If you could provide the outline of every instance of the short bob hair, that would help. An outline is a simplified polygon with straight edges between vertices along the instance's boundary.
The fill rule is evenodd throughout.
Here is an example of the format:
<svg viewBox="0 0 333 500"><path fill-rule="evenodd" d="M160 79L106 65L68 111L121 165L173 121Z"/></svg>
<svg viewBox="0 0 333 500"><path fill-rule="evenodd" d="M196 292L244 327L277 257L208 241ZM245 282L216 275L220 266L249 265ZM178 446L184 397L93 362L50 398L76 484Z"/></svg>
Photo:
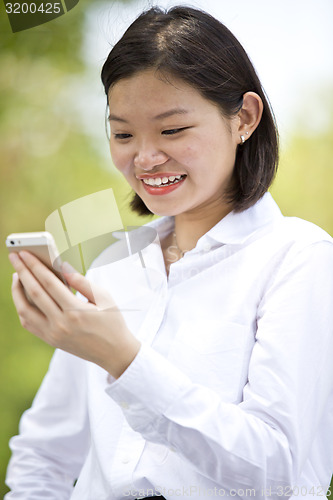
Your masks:
<svg viewBox="0 0 333 500"><path fill-rule="evenodd" d="M262 118L257 128L248 140L237 148L232 184L226 194L227 201L231 203L234 210L240 212L251 206L262 197L272 183L277 169L278 159L278 135L274 116L252 63L242 46L230 31L220 22L209 14L197 9L177 5L169 10L153 7L141 14L130 26L119 41L115 44L102 68L101 76L107 97L111 87L121 79L128 78L143 70L154 69L167 79L168 75L181 79L199 91L203 97L218 105L224 117L230 118L239 112L242 106L243 96L246 92L253 91L261 97L264 107ZM136 193L130 204L132 210L141 215L152 214Z"/></svg>

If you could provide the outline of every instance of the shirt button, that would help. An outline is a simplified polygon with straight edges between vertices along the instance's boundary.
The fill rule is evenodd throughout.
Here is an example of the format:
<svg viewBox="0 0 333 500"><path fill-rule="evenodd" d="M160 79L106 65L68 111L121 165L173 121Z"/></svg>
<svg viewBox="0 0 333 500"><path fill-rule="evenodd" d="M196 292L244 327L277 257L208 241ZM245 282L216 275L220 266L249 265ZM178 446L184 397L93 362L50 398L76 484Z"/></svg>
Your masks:
<svg viewBox="0 0 333 500"><path fill-rule="evenodd" d="M203 250L206 252L209 252L211 249L211 245L209 243L205 243L203 246Z"/></svg>
<svg viewBox="0 0 333 500"><path fill-rule="evenodd" d="M125 456L123 456L121 460L121 461L123 464L127 464L130 463L131 459L131 457L127 455Z"/></svg>
<svg viewBox="0 0 333 500"><path fill-rule="evenodd" d="M129 407L129 404L127 403L128 402L122 401L120 403L121 408L126 409L130 408Z"/></svg>

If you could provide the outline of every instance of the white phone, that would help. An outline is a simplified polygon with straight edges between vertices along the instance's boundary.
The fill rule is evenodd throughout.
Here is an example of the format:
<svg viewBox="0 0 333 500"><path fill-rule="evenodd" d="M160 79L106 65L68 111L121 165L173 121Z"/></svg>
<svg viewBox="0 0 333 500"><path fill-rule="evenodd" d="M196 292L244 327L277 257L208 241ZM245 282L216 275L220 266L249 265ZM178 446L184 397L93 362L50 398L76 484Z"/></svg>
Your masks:
<svg viewBox="0 0 333 500"><path fill-rule="evenodd" d="M6 239L6 245L9 251L17 253L22 250L26 250L32 253L38 258L60 279L67 285L67 283L61 269L61 259L53 237L49 232L30 232L25 233L14 233L9 235Z"/></svg>

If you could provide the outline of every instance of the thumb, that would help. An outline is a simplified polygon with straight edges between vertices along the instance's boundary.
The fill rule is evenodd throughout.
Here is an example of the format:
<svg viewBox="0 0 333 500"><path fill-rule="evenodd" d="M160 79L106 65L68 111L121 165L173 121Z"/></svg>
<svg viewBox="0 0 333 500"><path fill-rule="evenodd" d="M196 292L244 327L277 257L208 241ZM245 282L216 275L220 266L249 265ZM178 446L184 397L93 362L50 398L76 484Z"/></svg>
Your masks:
<svg viewBox="0 0 333 500"><path fill-rule="evenodd" d="M65 277L66 281L70 287L79 292L88 299L89 302L95 303L94 296L90 282L81 274L73 267L67 262L63 262L61 266L63 273Z"/></svg>
<svg viewBox="0 0 333 500"><path fill-rule="evenodd" d="M118 309L114 301L108 292L104 289L93 283L90 283L88 279L86 278L71 266L67 261L62 264L62 269L64 273L66 279L69 285L70 286L87 298L89 302L94 304L101 310L105 310L105 309L117 311Z"/></svg>

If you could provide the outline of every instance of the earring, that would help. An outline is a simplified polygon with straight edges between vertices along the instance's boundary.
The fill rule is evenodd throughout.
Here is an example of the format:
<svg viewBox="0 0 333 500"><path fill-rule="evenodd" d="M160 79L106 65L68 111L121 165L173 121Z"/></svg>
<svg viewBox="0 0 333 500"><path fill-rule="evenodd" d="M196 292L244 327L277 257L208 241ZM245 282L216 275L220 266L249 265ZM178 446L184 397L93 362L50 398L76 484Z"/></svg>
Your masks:
<svg viewBox="0 0 333 500"><path fill-rule="evenodd" d="M242 135L240 136L241 142L242 146L245 142L245 138L244 135ZM250 133L247 131L244 133L247 135Z"/></svg>

